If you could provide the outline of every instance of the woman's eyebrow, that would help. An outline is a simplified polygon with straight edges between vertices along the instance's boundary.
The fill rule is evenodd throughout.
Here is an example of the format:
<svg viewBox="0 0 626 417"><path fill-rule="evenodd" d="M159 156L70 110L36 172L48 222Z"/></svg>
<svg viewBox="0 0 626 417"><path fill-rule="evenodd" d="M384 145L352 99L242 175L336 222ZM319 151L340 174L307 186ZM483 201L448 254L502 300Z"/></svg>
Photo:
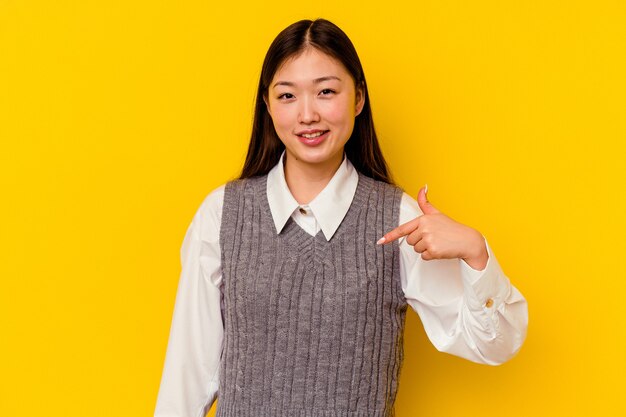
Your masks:
<svg viewBox="0 0 626 417"><path fill-rule="evenodd" d="M324 76L326 77L321 77L314 80L313 81L314 84L317 84L325 81L334 80L332 79L340 81L342 80L339 77L335 76Z"/></svg>
<svg viewBox="0 0 626 417"><path fill-rule="evenodd" d="M317 78L313 80L313 84L318 84L322 82L332 80L336 80L341 81L340 77L334 76L325 76L323 77ZM273 88L278 87L276 86L282 85L291 87L295 86L295 83L287 81L277 81L273 86Z"/></svg>

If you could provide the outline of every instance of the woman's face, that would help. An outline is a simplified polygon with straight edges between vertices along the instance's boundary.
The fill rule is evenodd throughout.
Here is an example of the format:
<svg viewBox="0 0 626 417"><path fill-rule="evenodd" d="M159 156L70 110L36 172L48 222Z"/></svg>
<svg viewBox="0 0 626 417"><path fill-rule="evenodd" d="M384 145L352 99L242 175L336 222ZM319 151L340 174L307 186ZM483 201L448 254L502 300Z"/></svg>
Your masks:
<svg viewBox="0 0 626 417"><path fill-rule="evenodd" d="M344 146L352 132L356 116L361 112L364 104L364 95L361 89L355 91L355 83L350 74L340 62L314 48L308 48L302 54L288 60L278 69L269 87L266 103L276 131L286 148L287 161L298 161L302 163L337 167L342 159Z"/></svg>

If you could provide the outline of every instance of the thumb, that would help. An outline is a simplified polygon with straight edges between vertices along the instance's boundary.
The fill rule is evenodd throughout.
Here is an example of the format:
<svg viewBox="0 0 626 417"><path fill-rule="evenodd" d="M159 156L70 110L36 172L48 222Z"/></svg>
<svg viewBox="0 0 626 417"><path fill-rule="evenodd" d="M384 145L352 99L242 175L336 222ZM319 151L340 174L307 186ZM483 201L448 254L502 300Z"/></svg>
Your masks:
<svg viewBox="0 0 626 417"><path fill-rule="evenodd" d="M417 200L418 204L420 208L424 214L429 214L440 213L428 200L427 196L428 186L426 185L422 187L418 193Z"/></svg>

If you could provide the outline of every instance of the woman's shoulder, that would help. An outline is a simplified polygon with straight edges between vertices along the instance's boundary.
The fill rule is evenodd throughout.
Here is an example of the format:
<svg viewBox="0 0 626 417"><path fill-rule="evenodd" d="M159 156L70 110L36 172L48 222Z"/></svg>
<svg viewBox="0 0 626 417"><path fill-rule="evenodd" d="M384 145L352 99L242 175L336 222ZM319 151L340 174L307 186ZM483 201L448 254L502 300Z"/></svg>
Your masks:
<svg viewBox="0 0 626 417"><path fill-rule="evenodd" d="M365 185L371 188L375 192L382 192L386 193L390 195L396 195L396 197L401 196L404 192L403 188L398 185L394 183L389 183L380 179L376 179L357 171L359 175L359 181L365 182Z"/></svg>
<svg viewBox="0 0 626 417"><path fill-rule="evenodd" d="M211 239L219 230L221 222L223 200L226 183L225 183L213 189L207 194L205 196L196 210L191 223L190 228L194 229L198 236L203 240Z"/></svg>
<svg viewBox="0 0 626 417"><path fill-rule="evenodd" d="M222 212L225 198L227 194L233 199L233 192L237 193L248 186L261 184L263 177L252 177L241 179L239 178L227 181L213 189L204 197L197 210L193 219L193 223L196 229L203 235L207 233L211 233L218 229L221 224Z"/></svg>
<svg viewBox="0 0 626 417"><path fill-rule="evenodd" d="M382 192L391 197L395 198L397 203L399 201L399 211L400 224L410 220L423 214L415 198L410 195L399 185L394 183L390 183L380 180L372 178L361 173L359 173L361 180L363 179L373 185L373 189L378 190L378 192Z"/></svg>
<svg viewBox="0 0 626 417"><path fill-rule="evenodd" d="M214 210L220 208L223 200L225 190L228 183L223 183L210 191L204 198L200 206L201 209L206 210Z"/></svg>
<svg viewBox="0 0 626 417"><path fill-rule="evenodd" d="M250 178L237 178L229 180L213 189L205 196L199 208L199 211L211 212L216 210L221 211L221 209L224 199L226 193L235 189L240 189L253 184L259 184L263 177L252 177Z"/></svg>
<svg viewBox="0 0 626 417"><path fill-rule="evenodd" d="M233 190L239 190L244 189L248 187L255 187L260 186L265 184L264 180L267 178L267 173L266 175L256 176L244 178L236 178L231 180L227 182L223 185L225 193Z"/></svg>

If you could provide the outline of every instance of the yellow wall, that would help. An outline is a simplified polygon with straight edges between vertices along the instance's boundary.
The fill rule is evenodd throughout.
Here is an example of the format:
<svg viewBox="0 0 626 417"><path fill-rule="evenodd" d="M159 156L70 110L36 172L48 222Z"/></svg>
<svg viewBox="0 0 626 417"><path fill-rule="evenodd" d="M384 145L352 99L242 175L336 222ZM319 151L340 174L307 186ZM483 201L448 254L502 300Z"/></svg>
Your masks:
<svg viewBox="0 0 626 417"><path fill-rule="evenodd" d="M432 1L365 3L361 1L274 2L148 1L72 1L0 0L0 214L1 224L0 279L0 416L149 416L153 411L162 369L180 267L179 252L184 233L199 204L210 190L236 175L242 164L249 133L254 89L266 49L279 30L298 19L323 16L339 24L354 41L365 68L383 150L400 185L413 194L427 181L431 200L441 211L484 232L507 274L529 301L530 323L527 341L518 356L501 367L480 366L436 351L428 341L414 312L410 311L406 336L406 358L397 403L397 416L617 416L626 413L623 395L625 308L625 222L626 10L624 1Z"/></svg>

